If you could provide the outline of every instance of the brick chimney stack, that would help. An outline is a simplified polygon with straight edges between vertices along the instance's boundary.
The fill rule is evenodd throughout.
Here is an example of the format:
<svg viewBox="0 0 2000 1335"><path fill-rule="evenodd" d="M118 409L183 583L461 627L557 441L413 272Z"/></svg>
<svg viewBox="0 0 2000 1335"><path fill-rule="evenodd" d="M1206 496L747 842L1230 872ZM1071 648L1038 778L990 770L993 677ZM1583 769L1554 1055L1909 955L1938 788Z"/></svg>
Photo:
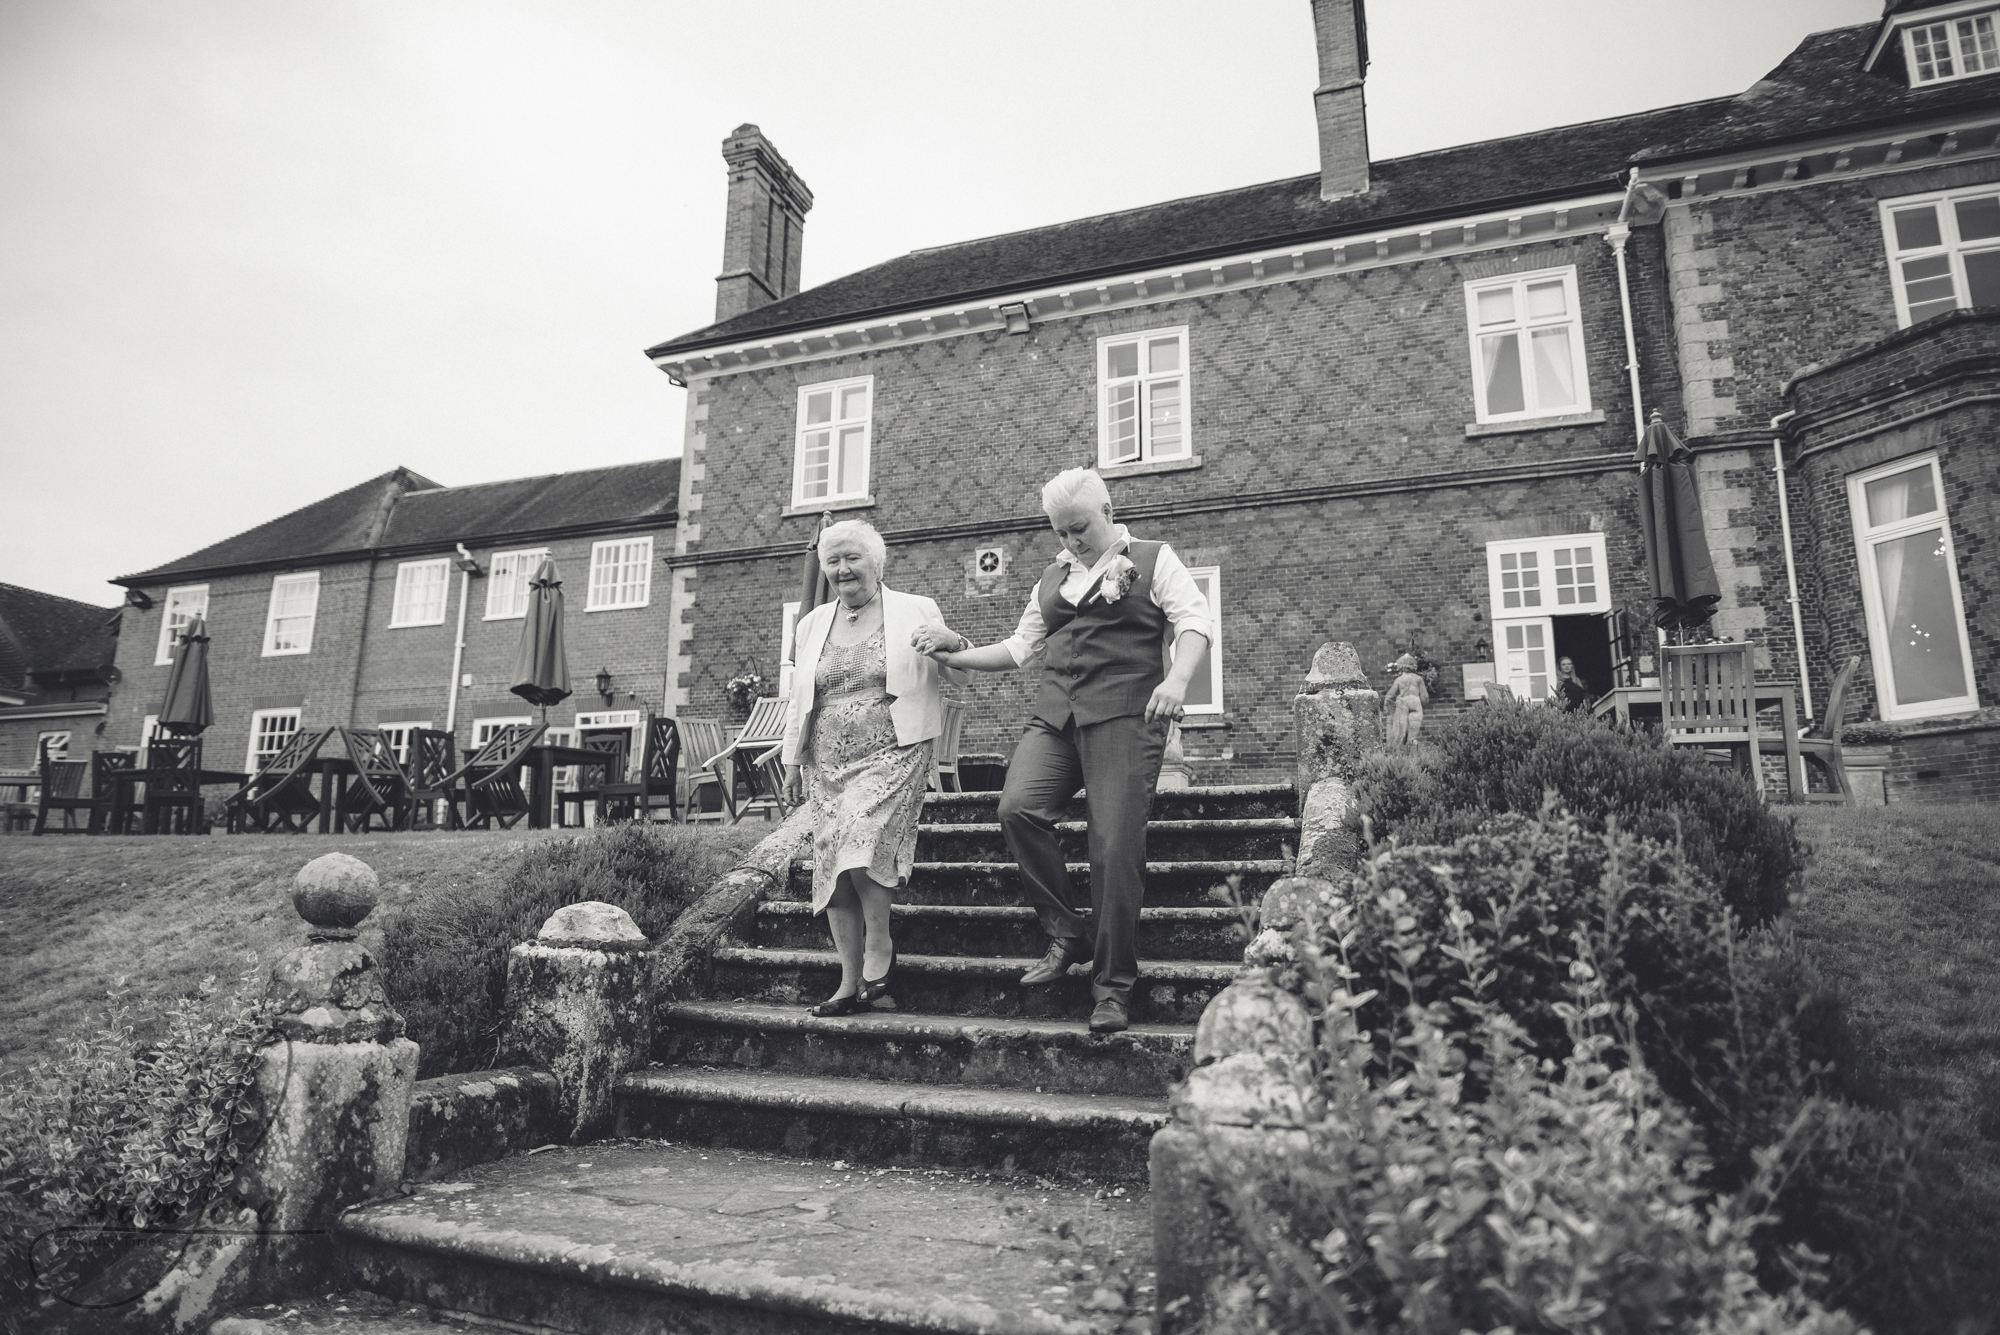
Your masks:
<svg viewBox="0 0 2000 1335"><path fill-rule="evenodd" d="M803 223L814 201L811 192L755 124L743 124L724 140L722 152L729 175L723 270L717 279L716 321L724 321L799 292Z"/></svg>
<svg viewBox="0 0 2000 1335"><path fill-rule="evenodd" d="M1329 201L1368 192L1370 184L1364 93L1368 54L1363 0L1311 0L1316 34L1320 84L1314 93L1321 158L1321 198Z"/></svg>

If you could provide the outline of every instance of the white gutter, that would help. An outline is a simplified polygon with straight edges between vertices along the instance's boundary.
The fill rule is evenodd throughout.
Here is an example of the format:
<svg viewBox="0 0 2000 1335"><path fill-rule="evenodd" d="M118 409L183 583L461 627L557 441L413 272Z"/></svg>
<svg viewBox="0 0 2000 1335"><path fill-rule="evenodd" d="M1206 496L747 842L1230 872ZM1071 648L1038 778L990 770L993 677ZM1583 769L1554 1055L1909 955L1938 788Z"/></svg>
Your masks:
<svg viewBox="0 0 2000 1335"><path fill-rule="evenodd" d="M1814 715L1791 530L1787 489L1787 478L1783 456L1783 440L1780 430L1784 423L1795 415L1795 411L1789 410L1773 417L1769 423L1773 432L1774 468L1779 504L1782 538L1788 581L1788 592L1800 678L1801 698L1805 720L1812 723Z"/></svg>
<svg viewBox="0 0 2000 1335"><path fill-rule="evenodd" d="M1633 167L1617 220L1606 232L1606 238L1614 251L1618 276L1627 364L1635 426L1635 439L1644 437L1645 423L1626 261L1626 244L1631 233L1628 219L1633 196L1640 184L1638 168Z"/></svg>
<svg viewBox="0 0 2000 1335"><path fill-rule="evenodd" d="M455 735L455 725L457 698L460 686L463 654L466 643L465 632L470 574L478 565L462 541L455 546L461 560L458 564L461 577L461 584L455 644L448 690L448 705L444 730Z"/></svg>

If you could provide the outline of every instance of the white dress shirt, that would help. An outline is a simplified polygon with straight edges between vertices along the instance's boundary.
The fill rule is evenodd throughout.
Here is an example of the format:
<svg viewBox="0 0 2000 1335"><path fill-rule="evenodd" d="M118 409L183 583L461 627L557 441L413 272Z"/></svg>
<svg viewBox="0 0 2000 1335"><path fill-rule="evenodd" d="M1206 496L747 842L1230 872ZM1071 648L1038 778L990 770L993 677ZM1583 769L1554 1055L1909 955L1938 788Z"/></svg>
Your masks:
<svg viewBox="0 0 2000 1335"><path fill-rule="evenodd" d="M1189 629L1200 633L1212 644L1208 603L1182 561L1169 545L1162 544L1157 556L1149 593L1153 603L1168 615L1175 638ZM1116 541L1087 569L1065 546L1055 559L1069 569L1058 589L1060 596L1077 607L1114 558L1123 553L1132 540L1125 525L1115 525ZM1013 635L1003 642L1018 667L1026 663L1050 633L1039 606L1039 578Z"/></svg>

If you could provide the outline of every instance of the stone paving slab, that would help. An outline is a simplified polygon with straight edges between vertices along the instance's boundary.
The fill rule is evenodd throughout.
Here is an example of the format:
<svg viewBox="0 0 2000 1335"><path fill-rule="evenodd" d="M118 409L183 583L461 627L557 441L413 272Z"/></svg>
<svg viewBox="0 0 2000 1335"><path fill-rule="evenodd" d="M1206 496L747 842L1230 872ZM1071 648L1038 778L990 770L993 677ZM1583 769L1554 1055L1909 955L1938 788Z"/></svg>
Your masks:
<svg viewBox="0 0 2000 1335"><path fill-rule="evenodd" d="M412 1282L440 1309L477 1312L570 1330L679 1329L675 1304L705 1306L698 1327L755 1329L758 1312L791 1319L772 1329L860 1328L986 1334L1108 1335L1148 1328L1150 1220L1144 1191L1106 1190L929 1170L873 1169L655 1142L621 1141L558 1149L475 1168L452 1181L417 1185L409 1197L350 1210L339 1226L372 1289ZM534 1277L527 1284L482 1286L476 1277L497 1270ZM446 1257L452 1263L414 1280L420 1255ZM734 1310L741 1320L717 1321L720 1309Z"/></svg>
<svg viewBox="0 0 2000 1335"><path fill-rule="evenodd" d="M400 1303L366 1292L344 1292L276 1304L237 1309L212 1323L206 1335L446 1335L450 1332L491 1331L486 1327L411 1303Z"/></svg>

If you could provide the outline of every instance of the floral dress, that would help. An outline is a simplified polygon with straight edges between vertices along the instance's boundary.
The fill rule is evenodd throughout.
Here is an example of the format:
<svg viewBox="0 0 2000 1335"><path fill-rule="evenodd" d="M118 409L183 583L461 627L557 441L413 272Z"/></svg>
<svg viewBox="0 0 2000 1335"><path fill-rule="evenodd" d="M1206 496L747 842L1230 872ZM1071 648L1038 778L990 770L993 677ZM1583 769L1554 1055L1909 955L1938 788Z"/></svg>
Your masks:
<svg viewBox="0 0 2000 1335"><path fill-rule="evenodd" d="M894 887L906 882L912 870L922 803L933 760L930 740L898 747L886 684L887 671L884 632L879 628L867 640L852 646L824 645L814 672L815 706L808 724L807 761L814 841L813 912L824 912L843 871L862 869L878 884Z"/></svg>

